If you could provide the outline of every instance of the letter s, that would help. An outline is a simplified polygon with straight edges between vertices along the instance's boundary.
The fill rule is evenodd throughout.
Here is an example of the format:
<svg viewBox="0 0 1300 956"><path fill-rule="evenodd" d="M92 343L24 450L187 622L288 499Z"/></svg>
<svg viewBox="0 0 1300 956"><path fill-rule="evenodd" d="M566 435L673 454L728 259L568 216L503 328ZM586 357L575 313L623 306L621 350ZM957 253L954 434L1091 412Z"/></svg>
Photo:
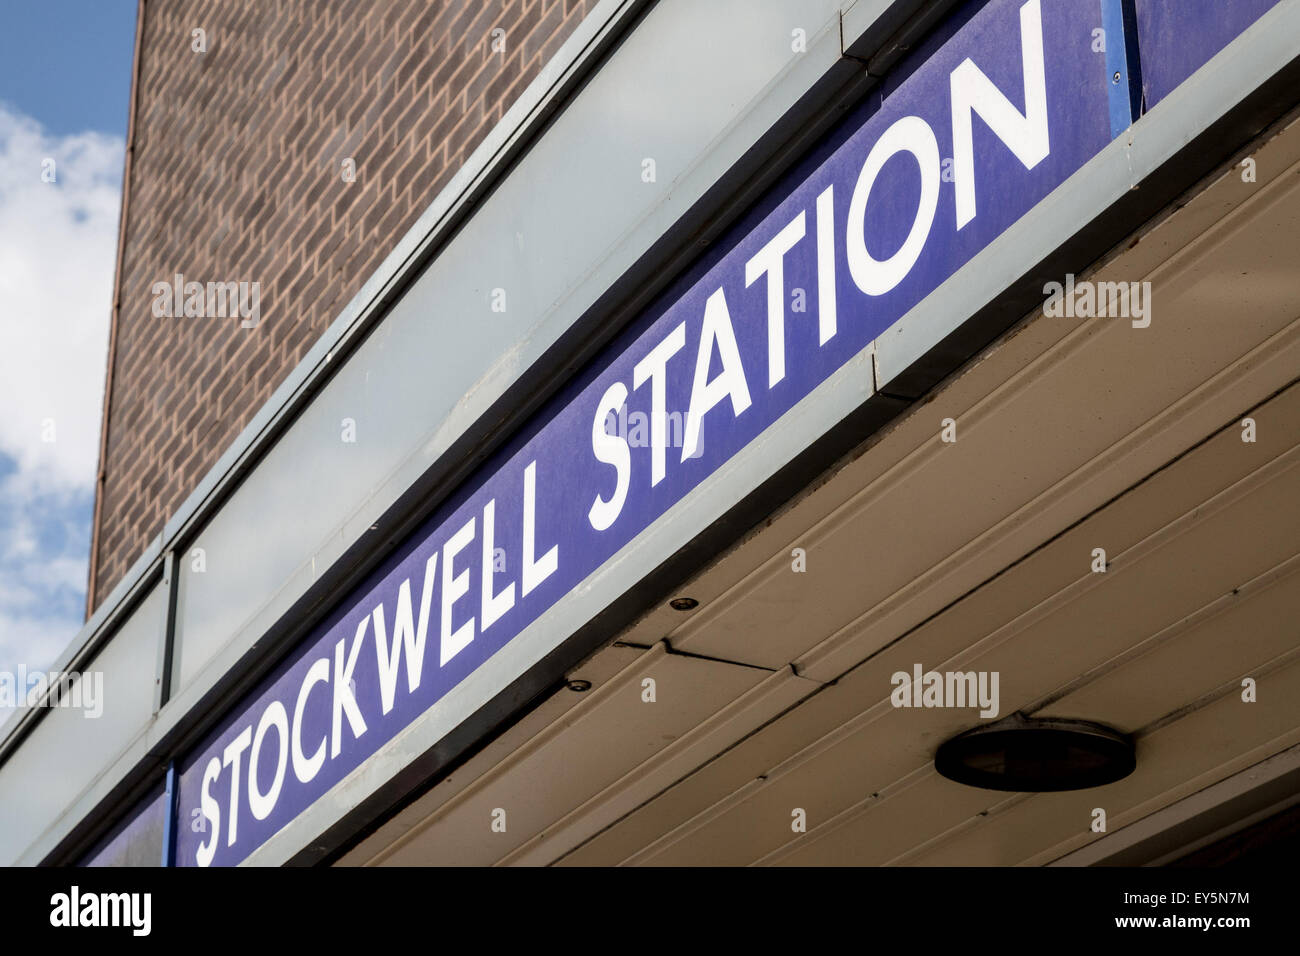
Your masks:
<svg viewBox="0 0 1300 956"><path fill-rule="evenodd" d="M610 527L618 517L625 502L630 482L631 458L626 436L608 434L605 425L610 413L615 412L623 406L628 396L628 389L622 382L615 382L606 391L598 404L592 426L592 448L597 460L615 467L617 472L617 483L611 498L607 502L598 495L589 511L589 520L594 530L603 531Z"/></svg>
<svg viewBox="0 0 1300 956"><path fill-rule="evenodd" d="M219 779L222 766L220 758L214 755L209 761L204 770L201 793L200 804L202 814L211 824L211 830L207 841L200 844L196 852L196 861L199 867L208 867L213 859L218 842L221 823L220 806L210 793L211 785Z"/></svg>

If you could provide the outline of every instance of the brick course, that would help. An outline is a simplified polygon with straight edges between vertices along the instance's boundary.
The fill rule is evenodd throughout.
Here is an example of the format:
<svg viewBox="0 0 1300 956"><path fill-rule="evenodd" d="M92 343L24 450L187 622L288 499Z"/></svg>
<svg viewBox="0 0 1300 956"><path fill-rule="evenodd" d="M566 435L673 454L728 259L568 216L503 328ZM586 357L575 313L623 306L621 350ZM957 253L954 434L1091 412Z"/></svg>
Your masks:
<svg viewBox="0 0 1300 956"><path fill-rule="evenodd" d="M103 599L222 454L597 0L144 0L134 123L134 144L120 273L116 340L107 405L105 463L97 493L96 551L89 606ZM261 323L249 331L236 318L155 318L152 285L179 273L194 281L259 281ZM490 52L492 29L506 30L506 54ZM340 175L344 158L356 160L356 182L345 183ZM206 53L191 51L191 30L206 31Z"/></svg>

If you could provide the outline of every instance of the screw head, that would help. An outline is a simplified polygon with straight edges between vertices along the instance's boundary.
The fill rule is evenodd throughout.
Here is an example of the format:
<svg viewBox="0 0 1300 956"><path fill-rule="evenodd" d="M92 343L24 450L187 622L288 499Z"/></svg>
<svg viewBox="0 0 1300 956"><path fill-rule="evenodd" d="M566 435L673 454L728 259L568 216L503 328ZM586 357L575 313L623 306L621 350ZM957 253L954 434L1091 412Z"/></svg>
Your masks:
<svg viewBox="0 0 1300 956"><path fill-rule="evenodd" d="M567 688L572 691L581 693L591 689L592 685L590 681L583 679L574 679L567 682Z"/></svg>
<svg viewBox="0 0 1300 956"><path fill-rule="evenodd" d="M1119 84L1121 81L1121 73L1117 70L1113 75L1112 80L1114 84Z"/></svg>
<svg viewBox="0 0 1300 956"><path fill-rule="evenodd" d="M687 611L698 607L699 603L696 599L685 597L680 597L671 600L668 605L675 610L682 611Z"/></svg>

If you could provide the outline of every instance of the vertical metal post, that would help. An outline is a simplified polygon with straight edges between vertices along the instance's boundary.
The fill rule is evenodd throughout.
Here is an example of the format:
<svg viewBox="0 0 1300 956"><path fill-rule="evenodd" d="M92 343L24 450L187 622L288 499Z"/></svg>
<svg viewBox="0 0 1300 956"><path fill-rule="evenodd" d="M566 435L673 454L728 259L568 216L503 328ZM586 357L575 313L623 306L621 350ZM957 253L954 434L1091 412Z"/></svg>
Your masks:
<svg viewBox="0 0 1300 956"><path fill-rule="evenodd" d="M166 867L175 866L175 851L177 827L177 802L176 767L175 761L169 761L167 768L165 782L165 811L161 866Z"/></svg>
<svg viewBox="0 0 1300 956"><path fill-rule="evenodd" d="M167 550L163 556L163 572L161 585L164 590L162 618L156 666L153 707L153 714L157 714L170 697L174 654L175 622L179 576L175 550Z"/></svg>
<svg viewBox="0 0 1300 956"><path fill-rule="evenodd" d="M1111 134L1112 140L1130 127L1142 114L1142 84L1137 39L1136 0L1100 0L1108 82Z"/></svg>

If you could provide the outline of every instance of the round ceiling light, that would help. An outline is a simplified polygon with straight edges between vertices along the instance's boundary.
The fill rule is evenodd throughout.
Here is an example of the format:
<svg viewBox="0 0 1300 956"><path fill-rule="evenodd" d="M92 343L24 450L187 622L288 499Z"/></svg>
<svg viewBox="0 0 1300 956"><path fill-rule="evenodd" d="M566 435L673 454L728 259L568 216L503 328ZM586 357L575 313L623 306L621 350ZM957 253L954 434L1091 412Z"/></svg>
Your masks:
<svg viewBox="0 0 1300 956"><path fill-rule="evenodd" d="M1008 792L1053 792L1092 788L1113 782L1128 776L1136 767L1135 747L1130 737L1103 725L1075 719L1032 719L1017 713L1002 721L969 731L942 743L935 755L935 769L946 778L971 786Z"/></svg>

